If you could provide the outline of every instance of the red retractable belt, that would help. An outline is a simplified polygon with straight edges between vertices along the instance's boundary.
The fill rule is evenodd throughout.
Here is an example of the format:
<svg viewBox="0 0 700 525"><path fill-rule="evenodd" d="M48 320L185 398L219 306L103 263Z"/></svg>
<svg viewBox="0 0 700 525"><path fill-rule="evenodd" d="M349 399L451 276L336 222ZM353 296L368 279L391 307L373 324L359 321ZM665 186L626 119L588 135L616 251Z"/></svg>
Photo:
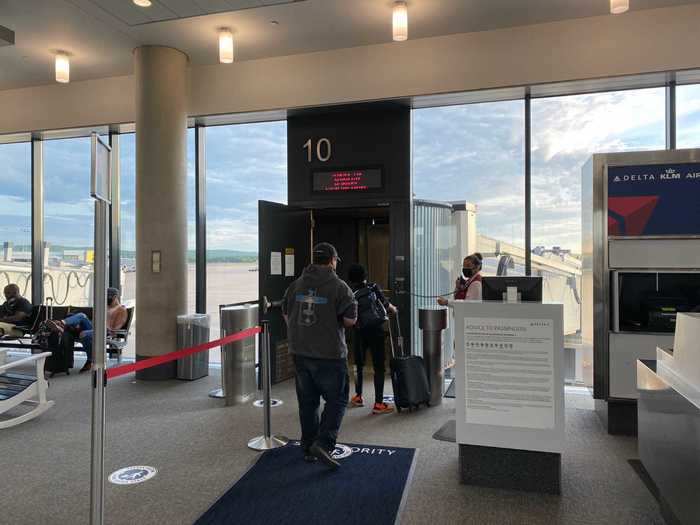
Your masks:
<svg viewBox="0 0 700 525"><path fill-rule="evenodd" d="M254 336L263 330L259 327L254 327L222 338L185 349L179 350L166 354L138 361L134 363L119 366L107 369L105 374L108 379L155 366L186 357L190 355Z"/></svg>

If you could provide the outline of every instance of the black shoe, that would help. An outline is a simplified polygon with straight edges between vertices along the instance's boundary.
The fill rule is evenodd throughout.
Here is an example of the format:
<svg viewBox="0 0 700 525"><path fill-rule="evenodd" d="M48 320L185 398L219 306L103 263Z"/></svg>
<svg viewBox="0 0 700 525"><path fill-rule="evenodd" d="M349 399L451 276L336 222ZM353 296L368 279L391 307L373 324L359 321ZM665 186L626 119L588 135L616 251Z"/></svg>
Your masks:
<svg viewBox="0 0 700 525"><path fill-rule="evenodd" d="M340 463L332 457L330 452L320 446L316 442L310 447L309 451L313 456L319 460L326 466L332 469L336 469L340 467Z"/></svg>
<svg viewBox="0 0 700 525"><path fill-rule="evenodd" d="M317 461L317 457L312 454L309 449L305 449L304 452L304 461L311 463L315 463Z"/></svg>

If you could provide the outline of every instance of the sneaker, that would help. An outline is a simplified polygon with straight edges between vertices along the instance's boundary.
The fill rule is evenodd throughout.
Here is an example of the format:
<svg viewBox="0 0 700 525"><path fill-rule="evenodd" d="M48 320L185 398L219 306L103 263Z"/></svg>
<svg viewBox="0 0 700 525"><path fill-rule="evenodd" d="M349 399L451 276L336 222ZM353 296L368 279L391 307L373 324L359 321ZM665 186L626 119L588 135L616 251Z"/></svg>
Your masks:
<svg viewBox="0 0 700 525"><path fill-rule="evenodd" d="M340 463L332 457L331 453L327 450L322 447L317 443L315 443L310 447L309 452L326 466L334 470L340 467Z"/></svg>
<svg viewBox="0 0 700 525"><path fill-rule="evenodd" d="M350 402L351 406L356 407L363 407L364 405L364 401L361 395L357 394L352 397Z"/></svg>
<svg viewBox="0 0 700 525"><path fill-rule="evenodd" d="M393 412L394 410L393 406L390 405L382 402L383 403L375 403L373 407L372 412L374 414L385 414Z"/></svg>

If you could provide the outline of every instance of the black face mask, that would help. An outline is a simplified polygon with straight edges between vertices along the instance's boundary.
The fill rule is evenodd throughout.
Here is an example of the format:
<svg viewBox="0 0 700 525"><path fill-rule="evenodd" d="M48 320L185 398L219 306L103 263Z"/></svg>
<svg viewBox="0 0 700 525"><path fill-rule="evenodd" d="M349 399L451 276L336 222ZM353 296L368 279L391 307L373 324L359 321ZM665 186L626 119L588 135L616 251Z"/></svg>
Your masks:
<svg viewBox="0 0 700 525"><path fill-rule="evenodd" d="M470 278L474 275L474 269L470 268L464 268L463 267L462 272L465 278L469 279Z"/></svg>

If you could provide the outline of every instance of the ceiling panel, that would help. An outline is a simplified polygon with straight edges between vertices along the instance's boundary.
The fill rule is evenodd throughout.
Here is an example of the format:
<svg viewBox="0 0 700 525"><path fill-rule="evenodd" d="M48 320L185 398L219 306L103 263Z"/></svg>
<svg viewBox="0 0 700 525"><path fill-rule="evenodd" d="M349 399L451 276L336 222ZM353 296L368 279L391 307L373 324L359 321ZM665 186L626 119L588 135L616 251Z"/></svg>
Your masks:
<svg viewBox="0 0 700 525"><path fill-rule="evenodd" d="M107 13L113 16L126 25L131 26L160 21L170 20L178 18L177 13L168 7L165 2L158 0L154 0L151 6L147 8L140 7L136 5L130 0L88 0L98 6Z"/></svg>
<svg viewBox="0 0 700 525"><path fill-rule="evenodd" d="M139 8L130 1L128 2L123 2L111 0L89 0L92 2L102 10L112 15L123 23L131 25L148 22L151 21L144 9Z"/></svg>
<svg viewBox="0 0 700 525"><path fill-rule="evenodd" d="M178 17L191 17L209 14L193 0L154 0L162 4L166 7ZM141 9L147 10L150 8L142 8Z"/></svg>
<svg viewBox="0 0 700 525"><path fill-rule="evenodd" d="M259 0L196 0L197 4L202 7L202 9L209 13L215 13L259 7L261 5Z"/></svg>
<svg viewBox="0 0 700 525"><path fill-rule="evenodd" d="M140 25L228 12L233 12L238 10L296 3L307 0L152 0L152 5L148 7L141 7L136 5L130 0L89 0L128 26L136 26Z"/></svg>
<svg viewBox="0 0 700 525"><path fill-rule="evenodd" d="M75 81L128 74L133 70L133 49L140 45L161 45L174 47L188 54L193 65L217 64L218 60L217 31L219 27L232 27L236 45L236 61L242 61L391 42L391 16L392 0L279 0L154 0L151 8L140 8L129 0L0 0L1 24L16 32L15 46L0 46L0 90L50 83L54 82L53 57L56 50L65 50L71 54L71 79ZM609 14L609 0L409 0L409 38L414 39L511 27ZM632 11L692 4L700 4L700 0L632 0ZM215 14L191 16L202 11ZM262 5L280 1L280 5Z"/></svg>

